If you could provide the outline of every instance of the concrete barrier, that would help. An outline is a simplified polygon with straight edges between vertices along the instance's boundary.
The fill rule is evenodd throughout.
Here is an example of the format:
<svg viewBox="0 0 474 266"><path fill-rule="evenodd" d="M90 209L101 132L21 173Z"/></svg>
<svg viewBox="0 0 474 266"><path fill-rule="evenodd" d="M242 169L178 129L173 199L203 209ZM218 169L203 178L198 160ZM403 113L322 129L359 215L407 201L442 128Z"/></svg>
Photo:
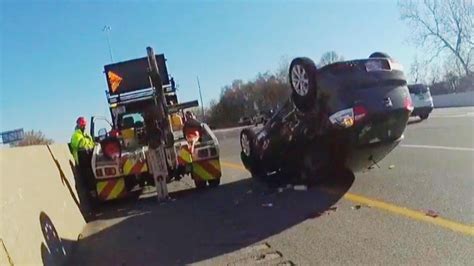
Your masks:
<svg viewBox="0 0 474 266"><path fill-rule="evenodd" d="M433 100L434 106L435 108L450 107L455 107L474 106L474 91L470 91L470 92L459 93L453 94L437 95L433 95Z"/></svg>
<svg viewBox="0 0 474 266"><path fill-rule="evenodd" d="M79 202L75 187L74 175L70 164L73 160L66 145L53 145L49 147L44 145L5 149L0 149L0 179L1 183L0 206L0 257L0 264L31 265L58 265L64 263L75 242L85 226L85 221L78 206Z"/></svg>

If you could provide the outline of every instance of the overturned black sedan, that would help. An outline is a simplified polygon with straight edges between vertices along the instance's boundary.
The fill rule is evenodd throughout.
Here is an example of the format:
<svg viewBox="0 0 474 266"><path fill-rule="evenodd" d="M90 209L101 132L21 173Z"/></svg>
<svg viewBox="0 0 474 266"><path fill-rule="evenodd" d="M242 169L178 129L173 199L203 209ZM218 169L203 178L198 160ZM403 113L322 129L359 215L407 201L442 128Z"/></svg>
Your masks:
<svg viewBox="0 0 474 266"><path fill-rule="evenodd" d="M289 70L289 81L293 92L287 101L261 129L244 129L239 136L242 149L241 158L244 165L254 177L271 177L273 173L280 173L292 178L296 177L309 181L314 181L342 169L355 172L368 168L384 158L401 140L413 107L407 86L407 82L400 64L386 54L375 52L367 59L354 60L334 63L318 69L310 58L296 58L291 62Z"/></svg>

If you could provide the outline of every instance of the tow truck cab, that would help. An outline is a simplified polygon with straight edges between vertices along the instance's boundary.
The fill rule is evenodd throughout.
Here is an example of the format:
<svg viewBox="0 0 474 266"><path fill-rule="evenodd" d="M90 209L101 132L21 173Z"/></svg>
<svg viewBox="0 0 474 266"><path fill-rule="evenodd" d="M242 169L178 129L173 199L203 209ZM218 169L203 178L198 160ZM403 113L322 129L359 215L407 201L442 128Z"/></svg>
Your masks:
<svg viewBox="0 0 474 266"><path fill-rule="evenodd" d="M167 119L157 123L157 127L153 128L151 124L155 125L156 121L153 115L157 110L158 96L149 79L147 57L104 66L109 90L106 93L111 117L111 122L103 117L92 116L91 121L91 134L98 144L94 149L91 160L91 169L95 179L95 186L98 199L103 201L116 199L139 193L147 185L156 185L147 159L150 142L161 143L161 135L156 134L166 134L164 127L169 127L172 133L162 137L168 138L164 150L163 164L167 169L166 181L178 180L187 175L191 175L195 182L197 187L201 188L207 185L214 186L219 185L221 176L218 141L213 133L206 124L201 124L199 139L195 140L193 152L189 152L189 141L183 133L183 127L187 121L183 121L184 110L198 106L198 102L194 101L178 104L174 80L168 76L164 55L155 55L162 81L162 87L165 98L164 108ZM100 121L105 121L106 127L96 131L96 124Z"/></svg>

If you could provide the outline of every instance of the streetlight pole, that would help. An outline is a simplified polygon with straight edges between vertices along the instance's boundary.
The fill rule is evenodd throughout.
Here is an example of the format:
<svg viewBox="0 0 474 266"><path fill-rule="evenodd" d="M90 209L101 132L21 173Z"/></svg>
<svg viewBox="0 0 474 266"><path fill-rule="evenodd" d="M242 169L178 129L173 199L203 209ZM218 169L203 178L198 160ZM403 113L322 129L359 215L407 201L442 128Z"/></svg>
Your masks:
<svg viewBox="0 0 474 266"><path fill-rule="evenodd" d="M201 106L202 115L202 119L204 119L204 105L203 103L201 90L199 78L197 75L197 82L200 96Z"/></svg>
<svg viewBox="0 0 474 266"><path fill-rule="evenodd" d="M110 34L111 27L107 25L105 25L102 31L105 32L108 45L108 48L111 62L113 63L114 62L113 59L112 49L111 46L109 32Z"/></svg>

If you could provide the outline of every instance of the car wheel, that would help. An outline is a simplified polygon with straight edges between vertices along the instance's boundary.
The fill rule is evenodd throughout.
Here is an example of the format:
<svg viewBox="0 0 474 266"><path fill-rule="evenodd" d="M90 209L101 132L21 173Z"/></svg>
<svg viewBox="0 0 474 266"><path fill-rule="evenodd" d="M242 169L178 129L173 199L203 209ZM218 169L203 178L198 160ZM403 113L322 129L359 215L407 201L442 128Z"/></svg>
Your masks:
<svg viewBox="0 0 474 266"><path fill-rule="evenodd" d="M215 188L219 186L220 184L220 178L212 180L208 180L209 187L211 188Z"/></svg>
<svg viewBox="0 0 474 266"><path fill-rule="evenodd" d="M290 85L292 89L292 99L295 105L299 110L304 112L308 111L313 108L316 101L316 89L317 91L316 76L317 68L315 64L312 60L308 58L303 57L301 58L296 58L291 62L289 70L289 77Z"/></svg>
<svg viewBox="0 0 474 266"><path fill-rule="evenodd" d="M382 52L376 52L372 53L369 57L370 58L389 58L391 57L387 54Z"/></svg>
<svg viewBox="0 0 474 266"><path fill-rule="evenodd" d="M255 141L256 137L254 131L250 129L243 129L240 135L240 142L242 150L241 153L241 159L246 169L250 170L252 177L256 177L260 174L258 162L256 158L255 150Z"/></svg>
<svg viewBox="0 0 474 266"><path fill-rule="evenodd" d="M426 120L429 116L429 114L422 114L419 116L421 120Z"/></svg>
<svg viewBox="0 0 474 266"><path fill-rule="evenodd" d="M241 131L240 138L240 142L242 150L242 151L246 157L253 157L253 150L255 137L255 133L250 129L245 129Z"/></svg>

